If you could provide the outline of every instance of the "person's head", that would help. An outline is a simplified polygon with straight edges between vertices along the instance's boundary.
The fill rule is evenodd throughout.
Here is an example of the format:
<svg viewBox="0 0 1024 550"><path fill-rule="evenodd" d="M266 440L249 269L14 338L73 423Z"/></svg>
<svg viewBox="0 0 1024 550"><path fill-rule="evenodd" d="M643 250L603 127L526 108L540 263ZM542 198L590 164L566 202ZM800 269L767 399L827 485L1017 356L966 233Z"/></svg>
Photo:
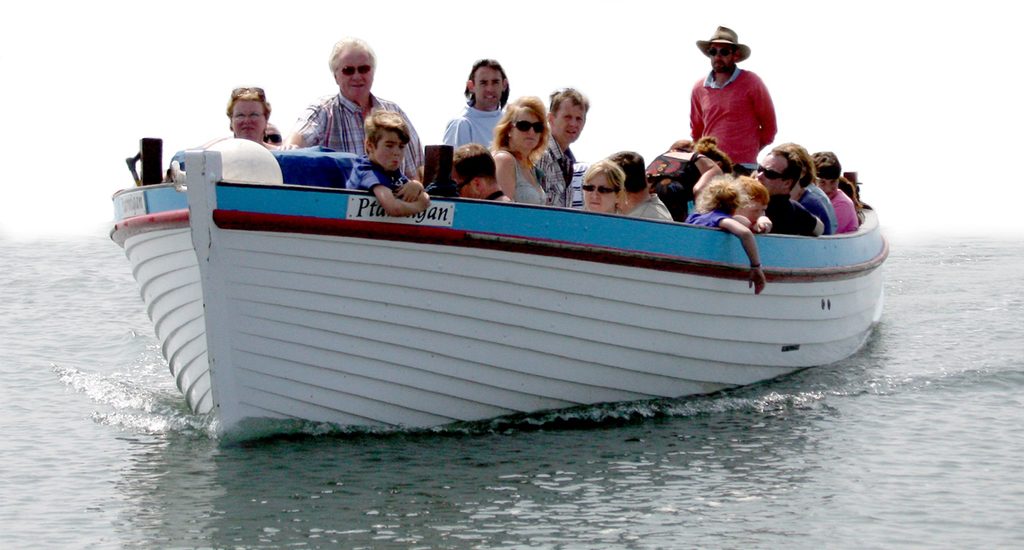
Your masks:
<svg viewBox="0 0 1024 550"><path fill-rule="evenodd" d="M839 181L842 176L842 167L836 155L830 151L816 152L812 157L816 172L817 178L816 182L822 190L831 197L838 189Z"/></svg>
<svg viewBox="0 0 1024 550"><path fill-rule="evenodd" d="M496 169L493 157L488 149L479 143L470 143L457 147L453 154L452 177L456 184L459 196L471 198L485 198L492 193L496 185Z"/></svg>
<svg viewBox="0 0 1024 550"><path fill-rule="evenodd" d="M266 98L264 90L258 87L240 87L233 90L228 103L226 112L229 119L229 126L235 138L246 139L259 143L263 143L264 134L266 129L271 111L271 107Z"/></svg>
<svg viewBox="0 0 1024 550"><path fill-rule="evenodd" d="M757 168L756 177L769 191L771 195L789 194L794 186L801 181L813 181L814 176L813 163L804 148L794 144L789 143L774 147Z"/></svg>
<svg viewBox="0 0 1024 550"><path fill-rule="evenodd" d="M695 207L698 212L705 213L716 210L732 216L739 207L741 198L739 186L736 182L736 178L730 175L723 175L715 177L696 199Z"/></svg>
<svg viewBox="0 0 1024 550"><path fill-rule="evenodd" d="M646 193L649 191L646 173L646 163L642 156L638 153L631 151L620 151L607 158L618 165L624 174L624 188L626 193L638 193L642 192Z"/></svg>
<svg viewBox="0 0 1024 550"><path fill-rule="evenodd" d="M269 145L276 146L281 145L283 141L283 137L281 132L274 124L268 123L265 130L264 135L263 142Z"/></svg>
<svg viewBox="0 0 1024 550"><path fill-rule="evenodd" d="M329 66L341 93L345 98L358 103L367 100L371 92L376 66L376 58L374 52L366 42L360 39L348 37L339 41L334 45L329 60Z"/></svg>
<svg viewBox="0 0 1024 550"><path fill-rule="evenodd" d="M694 146L694 151L709 158L717 164L721 169L723 173L732 173L734 170L734 166L729 156L718 148L717 143L717 139L713 136L704 136L698 140Z"/></svg>
<svg viewBox="0 0 1024 550"><path fill-rule="evenodd" d="M464 93L467 98L469 105L483 111L493 111L503 107L507 104L510 93L506 73L498 61L491 59L481 59L474 64L469 75Z"/></svg>
<svg viewBox="0 0 1024 550"><path fill-rule="evenodd" d="M694 151L694 144L691 140L687 139L681 139L676 141L670 146L669 151L677 152L690 153Z"/></svg>
<svg viewBox="0 0 1024 550"><path fill-rule="evenodd" d="M371 113L365 120L365 150L370 160L389 171L394 171L399 169L405 154L405 149L410 140L410 135L407 124L402 116L394 112L378 110Z"/></svg>
<svg viewBox="0 0 1024 550"><path fill-rule="evenodd" d="M546 123L546 112L543 102L536 96L526 96L518 98L507 105L501 118L495 127L493 146L494 150L506 150L518 159L526 159L535 164L543 155L547 145L549 133L549 129Z"/></svg>
<svg viewBox="0 0 1024 550"><path fill-rule="evenodd" d="M552 136L563 151L576 141L584 128L589 108L589 100L580 92L572 88L566 88L554 91L550 97L548 120L550 124Z"/></svg>
<svg viewBox="0 0 1024 550"><path fill-rule="evenodd" d="M591 212L614 213L624 206L626 198L624 185L625 175L619 165L609 159L603 159L590 165L584 175L582 186L584 209Z"/></svg>
<svg viewBox="0 0 1024 550"><path fill-rule="evenodd" d="M739 43L737 33L731 29L720 25L710 39L706 41L697 41L697 48L711 60L712 69L714 73L732 74L736 68L736 64L748 58L751 52L749 46Z"/></svg>
<svg viewBox="0 0 1024 550"><path fill-rule="evenodd" d="M767 188L754 178L749 176L739 176L734 179L740 193L739 206L734 215L742 215L749 221L753 223L765 213L770 197Z"/></svg>

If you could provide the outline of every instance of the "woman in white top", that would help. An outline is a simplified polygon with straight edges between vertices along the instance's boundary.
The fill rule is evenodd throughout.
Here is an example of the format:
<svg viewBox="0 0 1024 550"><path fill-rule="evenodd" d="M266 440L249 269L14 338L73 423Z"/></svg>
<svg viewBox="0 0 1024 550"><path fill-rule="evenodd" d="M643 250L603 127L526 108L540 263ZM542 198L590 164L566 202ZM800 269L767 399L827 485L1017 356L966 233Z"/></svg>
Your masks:
<svg viewBox="0 0 1024 550"><path fill-rule="evenodd" d="M495 127L492 152L496 167L496 179L503 192L517 202L543 205L547 204L543 181L543 174L537 166L547 147L550 132L546 122L546 110L542 101L533 95L518 99L508 104L501 119Z"/></svg>

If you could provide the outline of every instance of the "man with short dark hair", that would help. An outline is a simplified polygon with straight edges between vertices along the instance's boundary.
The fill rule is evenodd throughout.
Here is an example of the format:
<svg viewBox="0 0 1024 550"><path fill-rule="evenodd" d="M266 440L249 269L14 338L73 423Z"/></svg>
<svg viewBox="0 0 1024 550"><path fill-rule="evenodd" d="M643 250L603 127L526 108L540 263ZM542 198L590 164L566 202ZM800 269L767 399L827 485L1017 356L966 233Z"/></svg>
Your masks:
<svg viewBox="0 0 1024 550"><path fill-rule="evenodd" d="M712 69L706 78L699 80L693 88L691 96L691 132L694 142L704 136L716 136L719 146L734 162L743 166L748 173L755 167L758 153L774 140L777 130L776 117L772 100L766 86L755 73L739 69L736 64L745 60L750 56L750 48L738 42L738 35L731 29L720 25L709 41L697 41L697 48L711 60Z"/></svg>
<svg viewBox="0 0 1024 550"><path fill-rule="evenodd" d="M460 197L510 202L510 198L503 193L495 178L496 170L494 160L489 150L480 144L470 143L458 147L453 154L452 179L455 183Z"/></svg>
<svg viewBox="0 0 1024 550"><path fill-rule="evenodd" d="M493 139L494 127L501 117L509 96L508 80L504 70L498 61L491 59L481 59L476 62L471 69L464 93L467 99L467 104L460 115L449 122L444 133L443 143L456 147L468 143L478 143L489 147Z"/></svg>
<svg viewBox="0 0 1024 550"><path fill-rule="evenodd" d="M582 196L578 189L573 190L575 157L569 147L577 140L585 125L590 101L580 92L572 88L565 88L551 93L548 117L548 122L551 130L548 148L539 165L544 174L544 185L549 206L573 207L576 202L574 194L579 193L578 205L582 208Z"/></svg>
<svg viewBox="0 0 1024 550"><path fill-rule="evenodd" d="M795 149L783 147L775 147L756 169L756 178L769 190L770 198L765 214L772 222L772 233L811 236L820 236L824 230L824 224L820 219L791 198L791 192L807 169Z"/></svg>

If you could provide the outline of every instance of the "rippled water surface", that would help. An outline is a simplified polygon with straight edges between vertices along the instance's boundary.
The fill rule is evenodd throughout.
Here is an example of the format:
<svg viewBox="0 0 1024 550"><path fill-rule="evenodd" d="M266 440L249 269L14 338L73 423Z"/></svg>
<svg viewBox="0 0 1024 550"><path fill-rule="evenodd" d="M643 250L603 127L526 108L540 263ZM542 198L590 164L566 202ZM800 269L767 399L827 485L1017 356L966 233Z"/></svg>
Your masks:
<svg viewBox="0 0 1024 550"><path fill-rule="evenodd" d="M1024 245L1018 241L895 242L886 269L886 308L882 322L864 350L846 361L768 383L708 397L604 406L413 433L343 433L312 425L296 426L288 436L244 442L217 441L206 419L190 415L169 376L122 251L103 236L70 240L0 241L6 269L0 270L0 531L8 548L234 547L255 548L669 548L899 548L1024 547Z"/></svg>

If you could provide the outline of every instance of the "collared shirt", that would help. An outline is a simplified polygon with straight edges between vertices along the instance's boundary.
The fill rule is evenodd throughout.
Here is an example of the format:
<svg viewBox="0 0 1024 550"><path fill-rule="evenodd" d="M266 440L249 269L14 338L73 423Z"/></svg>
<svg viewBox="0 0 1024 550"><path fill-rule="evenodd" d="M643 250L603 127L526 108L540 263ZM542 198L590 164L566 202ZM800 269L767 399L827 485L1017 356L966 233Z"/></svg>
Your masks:
<svg viewBox="0 0 1024 550"><path fill-rule="evenodd" d="M736 80L742 71L742 69L736 67L729 79L723 84L719 86L714 78L715 72L710 70L708 77L705 79L704 86L709 88L720 89L724 88Z"/></svg>
<svg viewBox="0 0 1024 550"><path fill-rule="evenodd" d="M455 148L468 143L478 143L489 148L493 141L494 128L503 114L503 109L500 108L494 111L481 111L467 104L460 115L448 123L442 142Z"/></svg>
<svg viewBox="0 0 1024 550"><path fill-rule="evenodd" d="M576 159L569 147L563 152L553 137L549 137L549 146L538 164L544 176L544 186L549 206L567 207L572 205L571 186Z"/></svg>
<svg viewBox="0 0 1024 550"><path fill-rule="evenodd" d="M359 155L365 155L365 115L359 106L339 93L333 96L324 97L320 101L309 106L299 119L297 134L301 135L306 146L321 146L337 151L347 152ZM419 179L419 169L424 163L423 148L417 133L408 117L397 104L371 95L371 101L374 111L378 109L398 113L405 119L410 135L410 141L406 147L406 153L401 166L401 171L411 179Z"/></svg>
<svg viewBox="0 0 1024 550"><path fill-rule="evenodd" d="M345 185L347 189L372 191L374 186L383 185L394 192L409 180L400 171L388 172L365 156L361 156L354 165L350 176Z"/></svg>

